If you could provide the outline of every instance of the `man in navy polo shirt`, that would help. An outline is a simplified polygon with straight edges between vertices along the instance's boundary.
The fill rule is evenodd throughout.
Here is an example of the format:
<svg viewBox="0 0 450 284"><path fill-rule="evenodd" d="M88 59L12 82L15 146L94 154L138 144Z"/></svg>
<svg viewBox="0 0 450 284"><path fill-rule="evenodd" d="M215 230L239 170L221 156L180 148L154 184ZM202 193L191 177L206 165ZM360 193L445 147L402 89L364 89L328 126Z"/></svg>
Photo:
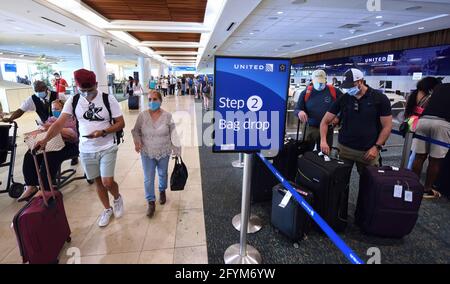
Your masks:
<svg viewBox="0 0 450 284"><path fill-rule="evenodd" d="M308 123L308 127L306 131L306 141L320 145L320 123L325 114L337 99L342 96L342 92L331 84L327 84L327 76L324 70L315 70L312 75L312 85L309 85L300 95L294 112L298 117L302 123ZM329 131L327 139L328 143L332 145L333 131ZM335 125L338 121L333 121Z"/></svg>
<svg viewBox="0 0 450 284"><path fill-rule="evenodd" d="M392 127L392 118L390 102L386 95L379 92L364 84L364 78L363 74L360 70L352 68L348 70L344 73L344 80L341 87L346 93L337 100L325 115L321 123L320 129L321 133L321 149L323 153L328 155L330 152L330 147L325 138L328 130L328 126L339 113L342 121L338 139L340 152L340 157L353 163L356 163L359 174L365 165L379 166L380 151L390 135Z"/></svg>

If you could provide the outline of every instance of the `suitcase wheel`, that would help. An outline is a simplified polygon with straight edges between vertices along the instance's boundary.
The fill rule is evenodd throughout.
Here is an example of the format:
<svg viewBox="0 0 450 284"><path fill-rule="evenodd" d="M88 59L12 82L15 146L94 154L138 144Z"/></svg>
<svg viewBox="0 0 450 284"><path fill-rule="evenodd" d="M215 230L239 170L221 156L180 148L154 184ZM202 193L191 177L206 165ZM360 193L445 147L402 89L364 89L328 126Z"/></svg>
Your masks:
<svg viewBox="0 0 450 284"><path fill-rule="evenodd" d="M70 243L72 239L70 238L72 237L67 237L69 238L65 241L68 243Z"/></svg>
<svg viewBox="0 0 450 284"><path fill-rule="evenodd" d="M10 197L15 199L19 198L22 194L24 190L24 185L19 183L13 183L10 187L10 188L8 193Z"/></svg>
<svg viewBox="0 0 450 284"><path fill-rule="evenodd" d="M298 249L299 248L299 244L298 243L294 243L293 245L295 249Z"/></svg>
<svg viewBox="0 0 450 284"><path fill-rule="evenodd" d="M95 182L92 180L87 180L88 184L93 184Z"/></svg>

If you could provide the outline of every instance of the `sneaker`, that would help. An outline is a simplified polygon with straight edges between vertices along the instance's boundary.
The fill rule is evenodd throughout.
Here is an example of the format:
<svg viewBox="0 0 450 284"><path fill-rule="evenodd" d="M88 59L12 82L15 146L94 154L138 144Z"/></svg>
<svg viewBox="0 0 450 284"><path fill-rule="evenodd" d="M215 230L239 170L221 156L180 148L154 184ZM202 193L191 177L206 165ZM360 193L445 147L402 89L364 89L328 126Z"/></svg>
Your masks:
<svg viewBox="0 0 450 284"><path fill-rule="evenodd" d="M113 215L113 211L112 208L108 208L110 209L105 209L102 213L99 219L98 224L99 227L105 227L109 224L111 216Z"/></svg>
<svg viewBox="0 0 450 284"><path fill-rule="evenodd" d="M79 165L78 164L78 158L73 158L71 161L71 166Z"/></svg>
<svg viewBox="0 0 450 284"><path fill-rule="evenodd" d="M432 190L426 191L424 192L423 197L425 199L437 199L441 197L441 193L435 190L431 189Z"/></svg>
<svg viewBox="0 0 450 284"><path fill-rule="evenodd" d="M113 209L114 215L116 218L120 218L123 214L124 208L122 196L120 195L118 199L116 200L114 200L114 204Z"/></svg>

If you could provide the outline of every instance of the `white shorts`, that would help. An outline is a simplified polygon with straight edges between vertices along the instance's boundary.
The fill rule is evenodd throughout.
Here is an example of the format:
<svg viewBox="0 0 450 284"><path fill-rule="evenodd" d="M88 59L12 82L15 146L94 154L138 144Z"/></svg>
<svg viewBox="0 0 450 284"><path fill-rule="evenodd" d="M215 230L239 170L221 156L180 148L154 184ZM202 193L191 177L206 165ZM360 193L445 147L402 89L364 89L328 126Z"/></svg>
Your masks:
<svg viewBox="0 0 450 284"><path fill-rule="evenodd" d="M446 143L450 143L450 122L437 117L425 116L419 119L416 130L416 134L434 139ZM412 150L419 154L429 154L431 158L441 159L445 157L449 149L445 147L427 142L419 139L413 139L413 145Z"/></svg>

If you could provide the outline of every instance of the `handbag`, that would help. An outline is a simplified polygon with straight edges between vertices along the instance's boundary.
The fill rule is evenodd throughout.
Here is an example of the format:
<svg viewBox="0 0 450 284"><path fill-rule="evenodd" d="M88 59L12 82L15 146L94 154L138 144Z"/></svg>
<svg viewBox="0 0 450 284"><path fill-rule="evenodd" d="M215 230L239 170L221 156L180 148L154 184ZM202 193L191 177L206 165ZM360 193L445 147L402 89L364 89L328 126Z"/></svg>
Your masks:
<svg viewBox="0 0 450 284"><path fill-rule="evenodd" d="M175 163L173 171L171 175L170 182L171 190L174 191L179 191L184 190L184 188L186 184L188 176L188 173L187 168L183 161L181 157L175 157Z"/></svg>
<svg viewBox="0 0 450 284"><path fill-rule="evenodd" d="M46 137L46 132L41 130L37 130L32 132L26 133L23 135L25 136L24 141L27 145L30 150L34 149L37 142L42 140ZM48 141L46 146L45 149L46 152L54 152L62 150L65 146L65 143L60 133L53 138L49 141ZM37 150L37 154L39 154L43 153L43 149Z"/></svg>

